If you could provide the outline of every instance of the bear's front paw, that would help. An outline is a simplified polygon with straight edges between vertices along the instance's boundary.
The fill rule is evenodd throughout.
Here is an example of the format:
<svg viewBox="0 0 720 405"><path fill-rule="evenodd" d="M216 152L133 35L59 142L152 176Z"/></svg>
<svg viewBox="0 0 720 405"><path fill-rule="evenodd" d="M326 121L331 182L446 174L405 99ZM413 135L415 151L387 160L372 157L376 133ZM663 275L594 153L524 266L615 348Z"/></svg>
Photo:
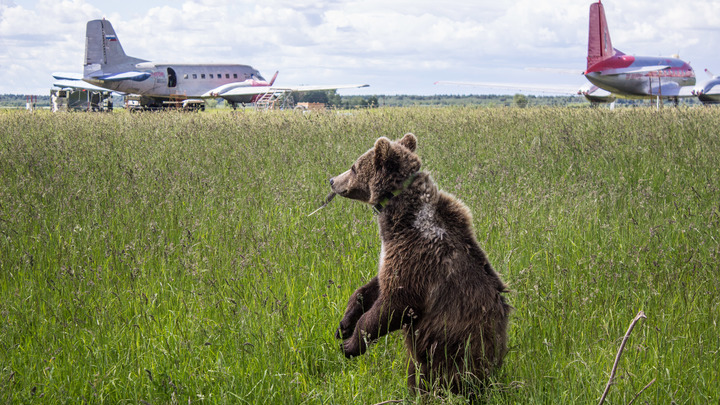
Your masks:
<svg viewBox="0 0 720 405"><path fill-rule="evenodd" d="M347 339L352 335L354 327L354 325L349 325L349 324L344 318L340 323L338 328L336 331L335 336L337 339L341 339L343 340Z"/></svg>
<svg viewBox="0 0 720 405"><path fill-rule="evenodd" d="M355 357L361 354L359 348L357 341L353 339L348 339L342 343L341 347L346 358L350 358Z"/></svg>
<svg viewBox="0 0 720 405"><path fill-rule="evenodd" d="M345 340L341 346L343 352L347 358L355 357L364 354L367 348L367 346L364 339L359 339L357 335L353 335L348 339Z"/></svg>

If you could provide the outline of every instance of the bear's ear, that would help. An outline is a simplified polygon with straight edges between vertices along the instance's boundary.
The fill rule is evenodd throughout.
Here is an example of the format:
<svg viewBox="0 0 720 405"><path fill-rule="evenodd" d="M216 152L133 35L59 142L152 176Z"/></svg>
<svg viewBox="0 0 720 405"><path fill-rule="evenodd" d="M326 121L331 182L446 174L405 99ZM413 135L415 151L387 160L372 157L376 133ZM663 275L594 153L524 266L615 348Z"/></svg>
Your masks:
<svg viewBox="0 0 720 405"><path fill-rule="evenodd" d="M374 159L375 167L378 169L383 166L383 164L388 158L389 152L390 154L391 144L389 139L385 137L381 137L376 140L374 148Z"/></svg>
<svg viewBox="0 0 720 405"><path fill-rule="evenodd" d="M415 150L417 146L417 139L414 134L410 133L406 133L402 139L397 142L402 145L408 149L412 152L415 152Z"/></svg>

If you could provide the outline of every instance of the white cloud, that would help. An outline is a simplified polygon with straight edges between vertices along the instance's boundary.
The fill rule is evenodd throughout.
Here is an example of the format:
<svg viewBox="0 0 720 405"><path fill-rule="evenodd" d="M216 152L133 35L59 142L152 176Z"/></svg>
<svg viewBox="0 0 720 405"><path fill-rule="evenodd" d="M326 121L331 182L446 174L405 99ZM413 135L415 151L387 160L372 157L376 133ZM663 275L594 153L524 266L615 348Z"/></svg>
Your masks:
<svg viewBox="0 0 720 405"><path fill-rule="evenodd" d="M9 2L0 3L0 93L35 93L46 94L49 90L49 73L54 70L76 70L80 72L85 22L92 17L95 8L81 0L61 1L42 0L37 2L32 9Z"/></svg>
<svg viewBox="0 0 720 405"><path fill-rule="evenodd" d="M52 80L49 75L52 71L80 71L84 45L85 22L92 19L106 17L112 22L127 54L146 59L176 62L223 62L251 64L269 77L276 69L282 71L277 82L287 84L369 82L373 87L361 91L373 93L423 93L448 91L431 85L435 80L524 81L569 82L567 77L525 72L524 67L545 67L584 68L587 37L588 2L573 0L454 1L420 0L345 0L333 1L299 0L270 0L263 2L220 0L161 0L150 3L140 0L106 1L64 0L14 1L0 0L0 93L46 93ZM712 50L720 44L720 1L689 0L679 3L668 0L628 2L604 1L614 46L628 53L654 55L677 53L691 61L698 71L706 67L720 71L720 57Z"/></svg>

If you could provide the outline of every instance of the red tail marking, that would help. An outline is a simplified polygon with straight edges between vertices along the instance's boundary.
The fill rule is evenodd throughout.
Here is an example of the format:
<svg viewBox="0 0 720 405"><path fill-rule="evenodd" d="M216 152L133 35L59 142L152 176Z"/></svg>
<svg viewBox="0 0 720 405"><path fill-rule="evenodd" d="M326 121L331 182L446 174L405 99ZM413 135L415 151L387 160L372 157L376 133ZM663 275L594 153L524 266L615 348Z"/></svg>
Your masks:
<svg viewBox="0 0 720 405"><path fill-rule="evenodd" d="M593 65L616 54L612 45L603 6L601 2L599 1L590 5L589 31L587 65L588 70Z"/></svg>

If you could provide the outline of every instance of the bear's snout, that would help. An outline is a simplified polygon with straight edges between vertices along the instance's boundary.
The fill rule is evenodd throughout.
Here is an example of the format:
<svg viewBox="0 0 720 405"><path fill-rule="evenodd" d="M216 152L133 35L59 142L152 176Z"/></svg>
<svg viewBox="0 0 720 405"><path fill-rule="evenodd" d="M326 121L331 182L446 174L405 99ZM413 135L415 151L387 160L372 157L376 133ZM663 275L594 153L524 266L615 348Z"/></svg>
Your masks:
<svg viewBox="0 0 720 405"><path fill-rule="evenodd" d="M354 175L351 170L344 172L329 179L329 183L332 191L340 196L365 202L368 202L370 197L370 193L366 186L360 182L354 180Z"/></svg>
<svg viewBox="0 0 720 405"><path fill-rule="evenodd" d="M336 193L342 195L347 192L348 186L349 176L350 170L330 178L329 180L329 184L332 190Z"/></svg>

